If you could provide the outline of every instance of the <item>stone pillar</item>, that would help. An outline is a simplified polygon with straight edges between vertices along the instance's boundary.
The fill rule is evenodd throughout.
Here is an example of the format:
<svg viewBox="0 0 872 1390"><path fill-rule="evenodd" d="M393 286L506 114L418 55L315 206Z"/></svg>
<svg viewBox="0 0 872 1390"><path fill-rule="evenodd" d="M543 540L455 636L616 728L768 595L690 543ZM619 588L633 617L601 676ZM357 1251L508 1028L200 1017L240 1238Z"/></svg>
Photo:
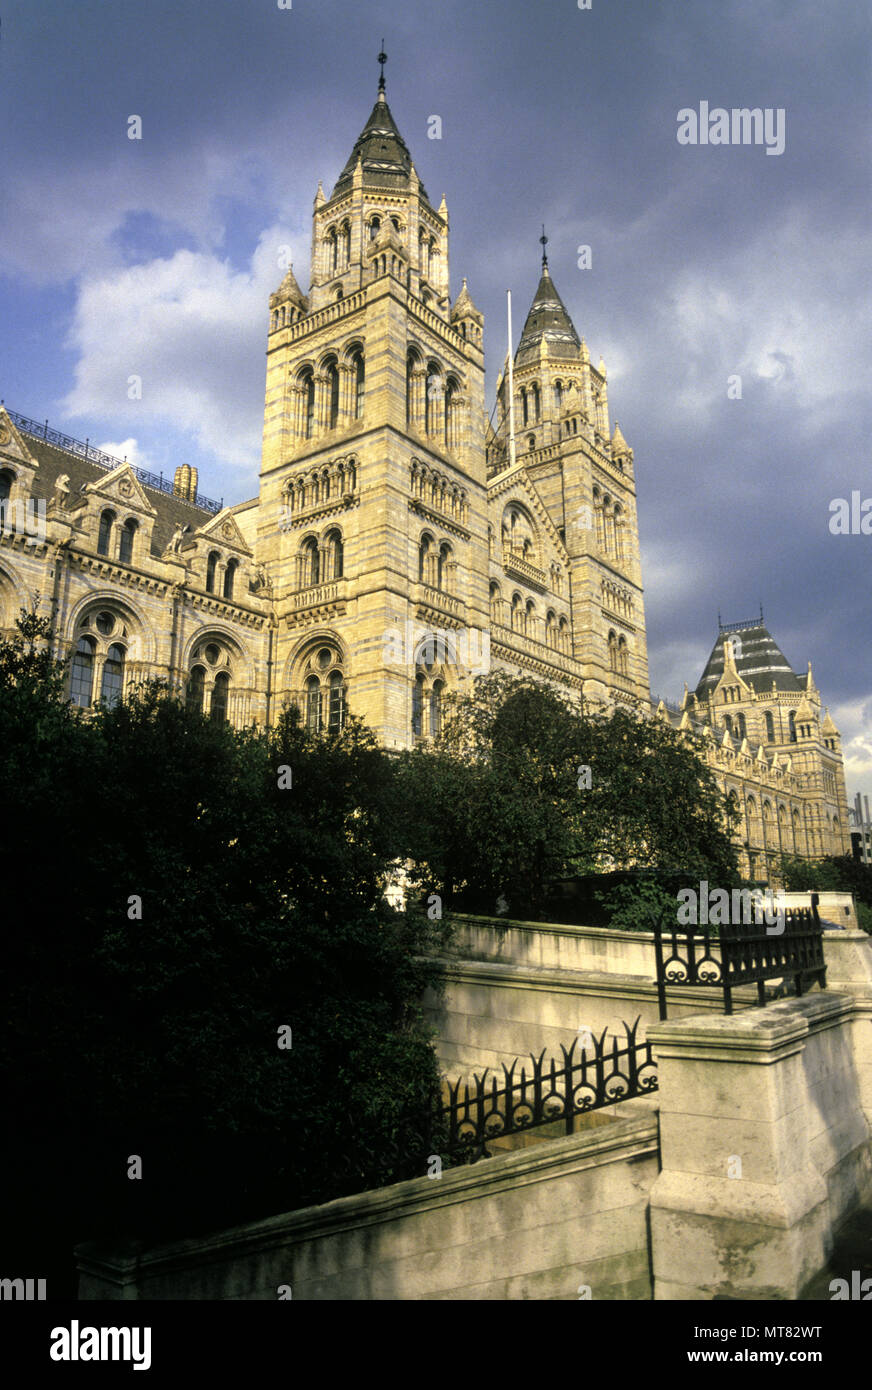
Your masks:
<svg viewBox="0 0 872 1390"><path fill-rule="evenodd" d="M869 1153L869 1127L861 1113L849 1039L851 1001L830 991L817 992L728 1016L697 1015L648 1027L647 1036L658 1058L662 1170L652 1190L650 1208L655 1300L709 1299L722 1294L734 1299L791 1300L824 1265L831 1250L833 1225L852 1201L844 1182Z"/></svg>

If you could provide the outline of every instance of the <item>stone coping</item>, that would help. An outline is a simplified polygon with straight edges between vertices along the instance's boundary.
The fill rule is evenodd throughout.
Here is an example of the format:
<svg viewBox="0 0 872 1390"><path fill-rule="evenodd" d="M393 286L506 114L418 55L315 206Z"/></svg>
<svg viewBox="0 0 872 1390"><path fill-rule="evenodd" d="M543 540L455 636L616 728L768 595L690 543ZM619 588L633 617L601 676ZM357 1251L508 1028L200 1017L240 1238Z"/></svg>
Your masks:
<svg viewBox="0 0 872 1390"><path fill-rule="evenodd" d="M585 1169L659 1153L659 1119L650 1106L631 1100L621 1103L622 1116L612 1123L444 1171L438 1180L425 1176L219 1231L150 1249L134 1245L115 1250L97 1243L84 1243L75 1249L77 1270L114 1282L127 1283L178 1268L222 1262L316 1237L346 1232L480 1198Z"/></svg>

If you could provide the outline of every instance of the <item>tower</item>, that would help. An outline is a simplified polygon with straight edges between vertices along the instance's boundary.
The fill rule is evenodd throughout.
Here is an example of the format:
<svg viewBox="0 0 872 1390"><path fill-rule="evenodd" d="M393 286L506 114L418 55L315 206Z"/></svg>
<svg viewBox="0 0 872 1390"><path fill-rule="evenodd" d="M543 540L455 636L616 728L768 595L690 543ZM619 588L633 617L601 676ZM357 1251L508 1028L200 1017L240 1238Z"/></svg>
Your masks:
<svg viewBox="0 0 872 1390"><path fill-rule="evenodd" d="M571 653L580 668L585 696L600 702L649 700L647 651L636 505L633 456L617 424L611 434L605 363L593 368L585 341L578 334L550 274L544 230L541 275L513 360L516 469L522 471L541 500L559 536L558 551L551 565L568 570ZM489 443L489 478L492 490L510 469L508 372L498 382L498 428Z"/></svg>
<svg viewBox="0 0 872 1390"><path fill-rule="evenodd" d="M256 549L271 584L277 625L274 664L278 701L296 699L312 728L341 725L348 688L353 686L353 706L389 747L404 746L438 726L442 694L468 674L461 654L482 649L488 621L486 484L484 460L484 367L481 318L464 286L453 308L449 296L449 221L445 199L434 208L387 104L383 71L375 104L328 198L319 184L313 208L311 278L304 296L290 268L270 302L263 451Z"/></svg>

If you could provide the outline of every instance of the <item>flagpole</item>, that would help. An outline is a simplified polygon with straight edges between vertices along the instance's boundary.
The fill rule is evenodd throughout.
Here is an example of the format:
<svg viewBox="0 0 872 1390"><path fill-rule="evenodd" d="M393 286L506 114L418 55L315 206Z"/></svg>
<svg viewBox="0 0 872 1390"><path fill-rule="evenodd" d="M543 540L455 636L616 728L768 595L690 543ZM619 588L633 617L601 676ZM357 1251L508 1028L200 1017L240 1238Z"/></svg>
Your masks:
<svg viewBox="0 0 872 1390"><path fill-rule="evenodd" d="M514 407L513 372L512 332L511 291L507 291L508 358L508 382L509 404L508 414L509 422L509 466L514 468L516 460L515 426Z"/></svg>

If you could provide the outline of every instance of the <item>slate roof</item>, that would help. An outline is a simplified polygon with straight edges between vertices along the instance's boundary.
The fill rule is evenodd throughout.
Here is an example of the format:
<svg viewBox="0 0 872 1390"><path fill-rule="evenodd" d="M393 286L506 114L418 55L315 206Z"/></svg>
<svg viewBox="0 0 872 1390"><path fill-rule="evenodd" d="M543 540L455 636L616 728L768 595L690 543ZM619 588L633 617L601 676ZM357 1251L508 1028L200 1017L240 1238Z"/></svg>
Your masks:
<svg viewBox="0 0 872 1390"><path fill-rule="evenodd" d="M554 285L547 264L543 266L539 284L526 320L515 356L515 363L520 366L538 357L540 343L544 340L551 357L575 359L579 353L581 344L571 319Z"/></svg>
<svg viewBox="0 0 872 1390"><path fill-rule="evenodd" d="M408 189L412 166L411 156L384 97L381 92L369 117L333 190L331 197L350 191L355 167L359 156L362 160L364 187ZM421 196L430 202L422 183L419 189Z"/></svg>
<svg viewBox="0 0 872 1390"><path fill-rule="evenodd" d="M735 663L739 676L758 693L770 692L774 681L777 690L798 693L806 690L806 680L797 676L763 623L757 622L744 625L731 625L726 629L721 629L695 692L698 698L705 698L713 691L724 672L724 640L733 637L739 638L740 651Z"/></svg>
<svg viewBox="0 0 872 1390"><path fill-rule="evenodd" d="M104 480L110 471L34 436L19 427L22 438L29 452L39 465L34 475L33 496L48 502L52 497L56 478L64 472L70 480L70 500L73 504L83 485ZM214 513L151 487L137 479L157 513L153 530L151 553L156 556L163 552L177 527L188 525L192 532L213 519Z"/></svg>

